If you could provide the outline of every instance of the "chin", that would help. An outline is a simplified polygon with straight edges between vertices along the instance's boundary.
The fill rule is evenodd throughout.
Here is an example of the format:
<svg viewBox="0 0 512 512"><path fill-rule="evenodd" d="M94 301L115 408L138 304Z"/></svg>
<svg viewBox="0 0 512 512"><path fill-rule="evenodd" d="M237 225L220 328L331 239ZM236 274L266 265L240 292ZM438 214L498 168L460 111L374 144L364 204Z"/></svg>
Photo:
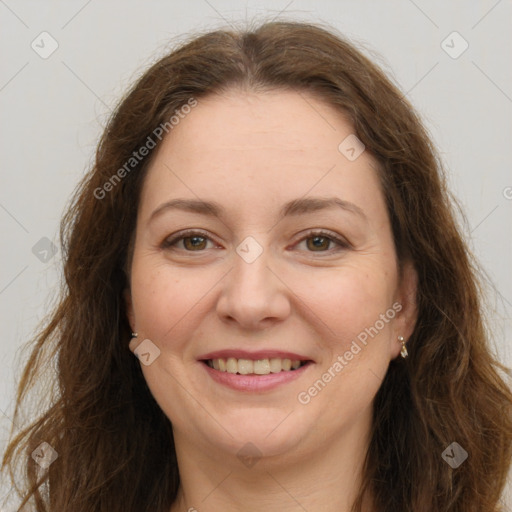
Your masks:
<svg viewBox="0 0 512 512"><path fill-rule="evenodd" d="M227 426L228 433L222 429L214 429L218 433L222 433L221 438L212 438L210 433L205 435L209 438L209 442L217 445L227 452L239 457L246 455L264 457L284 456L293 452L300 446L308 432L312 430L313 426L308 426L304 421L300 421L299 415L294 412L290 413L286 409L272 410L263 408L252 411L240 411L225 419L219 418L220 423Z"/></svg>

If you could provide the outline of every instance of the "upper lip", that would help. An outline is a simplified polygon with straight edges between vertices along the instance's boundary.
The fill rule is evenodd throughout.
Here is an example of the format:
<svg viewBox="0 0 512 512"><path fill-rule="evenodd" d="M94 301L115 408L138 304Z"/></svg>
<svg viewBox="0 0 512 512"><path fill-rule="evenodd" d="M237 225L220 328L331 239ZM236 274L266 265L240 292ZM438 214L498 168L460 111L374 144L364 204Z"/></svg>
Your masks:
<svg viewBox="0 0 512 512"><path fill-rule="evenodd" d="M305 361L312 361L312 359L306 356L291 352L278 350L262 350L251 352L239 349L224 349L204 354L197 359L201 360L224 359L230 358L256 360L276 358L285 359Z"/></svg>

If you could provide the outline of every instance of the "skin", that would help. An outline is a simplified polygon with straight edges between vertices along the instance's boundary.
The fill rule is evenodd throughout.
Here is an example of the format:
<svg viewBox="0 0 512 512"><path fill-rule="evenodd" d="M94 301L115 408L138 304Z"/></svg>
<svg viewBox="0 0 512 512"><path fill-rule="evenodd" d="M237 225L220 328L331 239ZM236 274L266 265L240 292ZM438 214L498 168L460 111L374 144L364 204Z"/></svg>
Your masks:
<svg viewBox="0 0 512 512"><path fill-rule="evenodd" d="M280 91L253 93L234 90L200 100L195 108L166 136L147 173L139 205L130 286L126 293L127 311L132 329L140 335L130 346L133 351L143 339L150 339L162 352L150 365L142 367L149 388L173 426L181 480L180 494L170 511L297 511L348 511L360 483L360 470L369 441L373 401L391 360L400 355L399 335L407 340L414 328L416 275L409 263L399 272L388 215L376 171L376 162L367 151L351 162L337 148L354 129L341 114L310 94ZM250 350L276 349L297 352L315 361L299 378L267 392L238 392L214 382L197 359L210 351L230 348ZM365 345L307 405L299 402L297 396L312 386L352 344L358 334L374 324L397 302L403 308ZM278 212L287 201L304 197L336 197L358 206L365 216L335 207L279 219ZM199 199L219 202L226 210L220 217L168 209L149 219L161 204L176 198ZM199 250L182 239L169 248L161 245L173 234L188 228L199 228L207 238L196 240ZM264 252L249 264L235 250L247 236L254 237ZM316 249L310 229L325 229L350 243L345 248L322 238ZM250 468L236 454L250 441L261 455ZM374 510L368 496L365 511Z"/></svg>

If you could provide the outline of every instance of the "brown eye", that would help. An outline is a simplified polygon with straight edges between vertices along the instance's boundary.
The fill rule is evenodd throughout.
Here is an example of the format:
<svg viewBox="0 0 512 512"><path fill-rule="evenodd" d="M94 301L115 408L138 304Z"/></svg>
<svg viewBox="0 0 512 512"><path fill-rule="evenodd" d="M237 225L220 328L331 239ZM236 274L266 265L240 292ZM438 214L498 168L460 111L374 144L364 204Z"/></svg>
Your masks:
<svg viewBox="0 0 512 512"><path fill-rule="evenodd" d="M329 238L324 236L314 236L307 239L307 247L313 251L321 251L329 249L329 244L333 241Z"/></svg>
<svg viewBox="0 0 512 512"><path fill-rule="evenodd" d="M212 247L215 243L208 237L200 232L192 231L184 232L177 233L163 241L161 245L162 249L177 250L188 252L201 252Z"/></svg>
<svg viewBox="0 0 512 512"><path fill-rule="evenodd" d="M191 237L186 237L182 238L185 249L193 251L197 250L201 250L206 248L207 241L206 237L198 236L193 236Z"/></svg>
<svg viewBox="0 0 512 512"><path fill-rule="evenodd" d="M300 240L298 244L299 248L303 244L303 248L308 252L323 253L332 254L341 251L349 249L353 246L348 241L340 236L333 233L320 230L322 231L314 231L310 232Z"/></svg>

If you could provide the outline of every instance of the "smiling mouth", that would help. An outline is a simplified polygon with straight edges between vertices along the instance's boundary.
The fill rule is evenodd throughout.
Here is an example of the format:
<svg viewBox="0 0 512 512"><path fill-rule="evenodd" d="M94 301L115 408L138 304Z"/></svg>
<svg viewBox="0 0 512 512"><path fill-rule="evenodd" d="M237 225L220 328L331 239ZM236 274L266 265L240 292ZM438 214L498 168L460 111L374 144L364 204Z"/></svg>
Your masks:
<svg viewBox="0 0 512 512"><path fill-rule="evenodd" d="M239 359L232 357L227 358L220 358L204 360L202 362L212 368L221 372L244 375L267 375L276 373L294 371L307 364L313 362L309 360L296 360L277 358L271 358L254 360L248 359Z"/></svg>

